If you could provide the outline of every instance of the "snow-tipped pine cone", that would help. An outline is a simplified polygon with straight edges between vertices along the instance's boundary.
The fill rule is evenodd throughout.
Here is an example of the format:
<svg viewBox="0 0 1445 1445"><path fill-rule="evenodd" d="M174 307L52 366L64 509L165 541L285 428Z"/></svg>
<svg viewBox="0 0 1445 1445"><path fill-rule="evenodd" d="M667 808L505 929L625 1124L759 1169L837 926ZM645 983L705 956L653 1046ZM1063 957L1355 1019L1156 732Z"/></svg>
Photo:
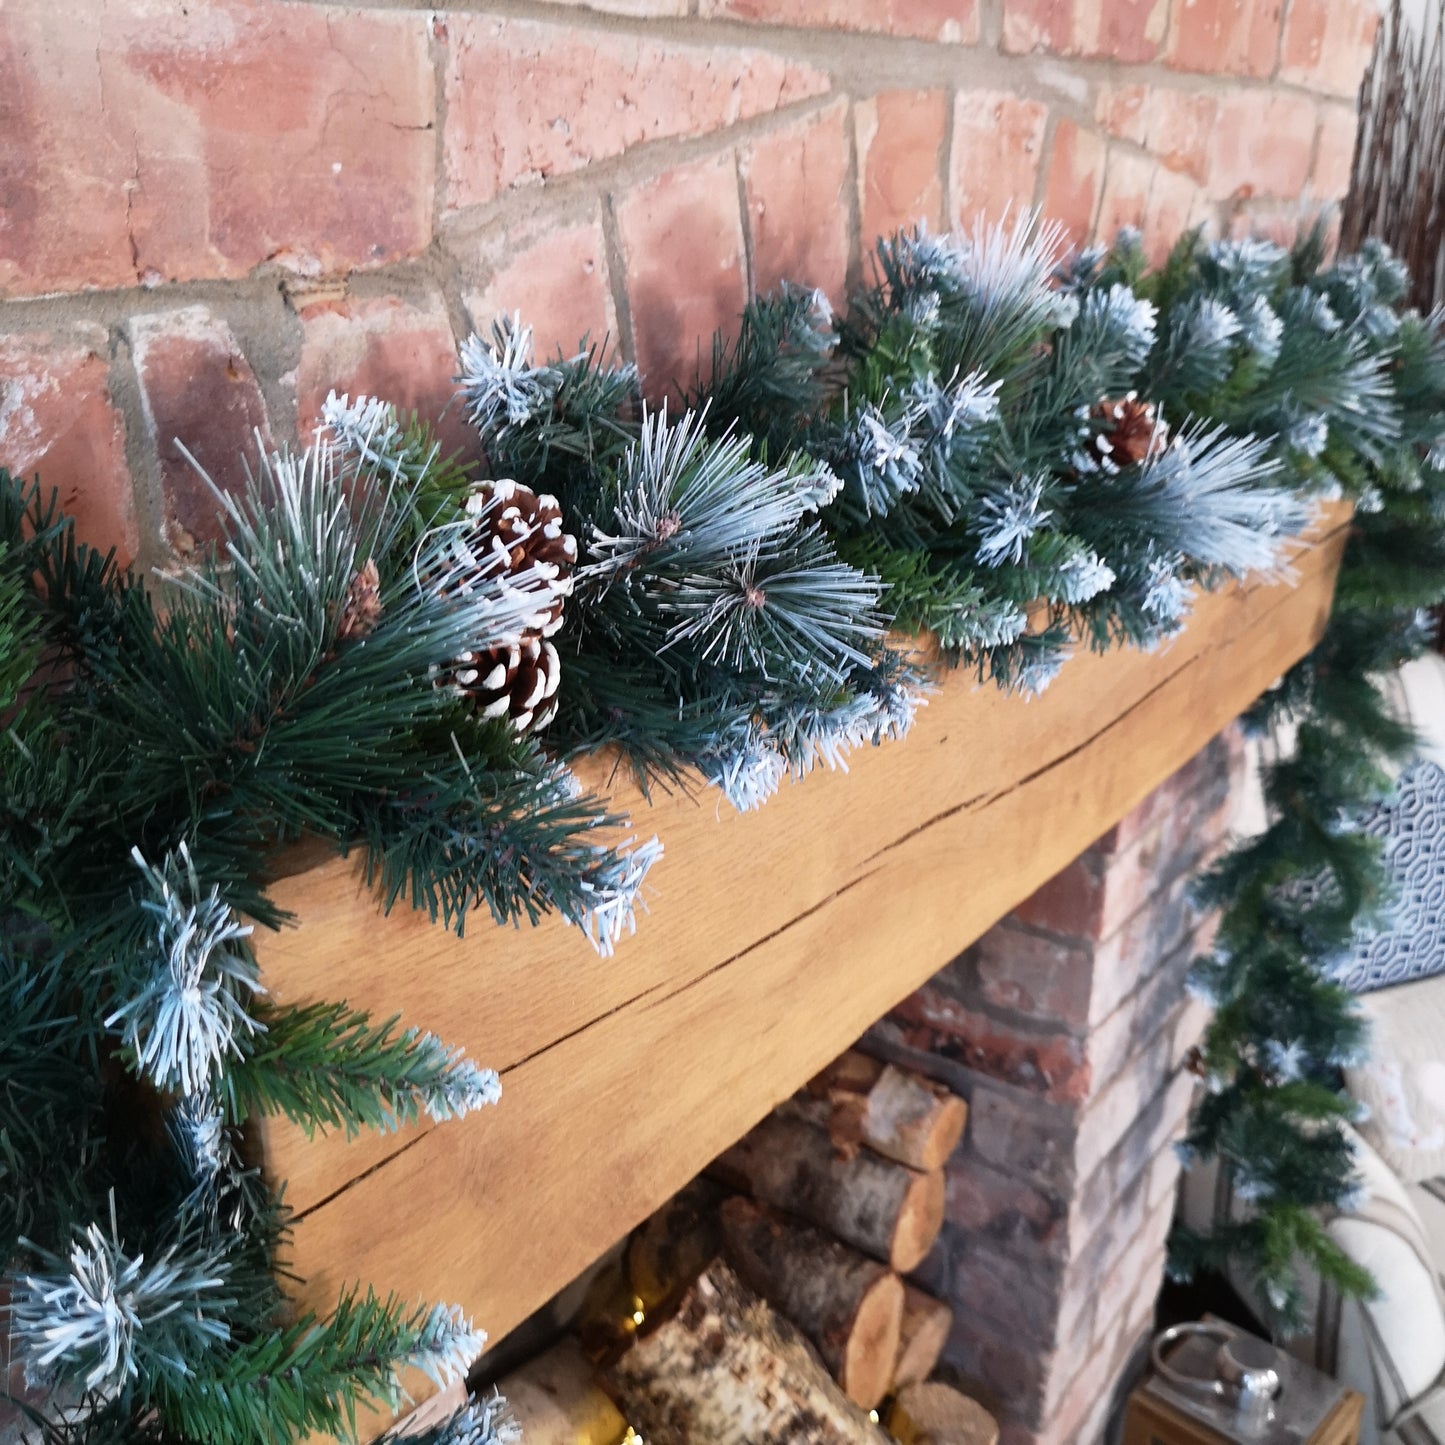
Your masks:
<svg viewBox="0 0 1445 1445"><path fill-rule="evenodd" d="M561 659L548 639L561 627L565 600L571 594L578 551L575 537L565 531L561 509L556 499L508 479L479 482L464 507L472 523L458 538L455 550L463 570L473 569L479 579L529 574L529 585L538 589L538 604L516 637L492 649L463 653L452 674L455 686L485 718L509 718L517 731L541 729L554 718Z"/></svg>
<svg viewBox="0 0 1445 1445"><path fill-rule="evenodd" d="M557 710L556 692L560 678L560 660L553 644L534 634L511 646L479 654L463 654L455 674L456 685L483 718L509 718L517 731L540 730L553 720Z"/></svg>
<svg viewBox="0 0 1445 1445"><path fill-rule="evenodd" d="M1095 451L1106 466L1117 470L1155 458L1166 449L1169 440L1168 427L1161 421L1156 404L1138 400L1137 393L1132 391L1122 398L1106 398L1093 407L1091 415L1094 420L1103 423L1092 440Z"/></svg>
<svg viewBox="0 0 1445 1445"><path fill-rule="evenodd" d="M565 598L571 594L578 551L575 537L565 531L560 505L551 494L538 494L512 479L479 482L466 500L465 511L473 526L465 530L458 542L483 578L532 572L534 581L546 583L547 595L540 597L534 628L543 636L551 636L560 628Z"/></svg>

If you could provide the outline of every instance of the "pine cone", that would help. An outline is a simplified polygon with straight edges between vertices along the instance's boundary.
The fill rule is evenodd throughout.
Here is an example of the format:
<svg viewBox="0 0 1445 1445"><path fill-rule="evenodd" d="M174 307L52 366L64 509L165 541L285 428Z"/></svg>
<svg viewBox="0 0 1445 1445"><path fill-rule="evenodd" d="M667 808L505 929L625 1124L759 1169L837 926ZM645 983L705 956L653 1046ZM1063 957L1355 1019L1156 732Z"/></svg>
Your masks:
<svg viewBox="0 0 1445 1445"><path fill-rule="evenodd" d="M1122 399L1105 399L1092 408L1091 417L1104 424L1094 437L1093 445L1106 467L1117 470L1155 458L1166 449L1169 438L1167 426L1161 421L1156 404L1138 401L1137 393L1131 391Z"/></svg>
<svg viewBox="0 0 1445 1445"><path fill-rule="evenodd" d="M379 593L379 572L374 560L368 559L351 580L346 599L337 623L337 641L343 641L364 638L374 631L383 611Z"/></svg>
<svg viewBox="0 0 1445 1445"><path fill-rule="evenodd" d="M521 573L530 569L550 583L550 600L540 598L535 628L544 637L553 635L561 625L564 602L573 587L572 575L577 557L576 538L565 532L560 505L551 494L539 494L509 478L478 483L465 503L466 514L475 522L458 543L481 577Z"/></svg>
<svg viewBox="0 0 1445 1445"><path fill-rule="evenodd" d="M483 717L509 717L517 731L542 729L554 718L561 663L555 647L546 640L561 627L565 599L572 593L577 550L575 537L565 532L560 506L553 496L536 493L511 479L480 482L466 501L466 513L475 523L459 538L456 549L463 571L471 567L479 579L530 572L544 582L535 611L529 616L517 637L491 650L463 653L453 673L453 682Z"/></svg>
<svg viewBox="0 0 1445 1445"><path fill-rule="evenodd" d="M533 635L516 644L480 654L466 653L459 661L454 682L484 718L509 717L517 731L542 729L553 719L557 710L556 692L560 678L560 659L553 644Z"/></svg>

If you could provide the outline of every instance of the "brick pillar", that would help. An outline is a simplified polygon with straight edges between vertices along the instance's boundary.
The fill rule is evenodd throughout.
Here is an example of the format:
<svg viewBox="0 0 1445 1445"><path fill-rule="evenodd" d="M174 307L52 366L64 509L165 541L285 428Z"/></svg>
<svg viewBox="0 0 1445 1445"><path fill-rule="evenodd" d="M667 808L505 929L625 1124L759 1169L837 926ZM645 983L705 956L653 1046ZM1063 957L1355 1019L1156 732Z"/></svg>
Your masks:
<svg viewBox="0 0 1445 1445"><path fill-rule="evenodd" d="M869 1047L943 1080L971 1101L969 1132L949 1166L948 1219L938 1245L919 1271L920 1283L955 1303L956 1322L944 1359L1001 1418L1004 1445L1091 1445L1101 1438L1118 1385L1130 1383L1160 1287L1179 1168L1171 1144L1183 1131L1193 1085L1182 1063L1203 1027L1204 1010L1185 993L1185 974L1207 927L1186 900L1187 879L1224 836L1242 754L1231 733L1217 739L1089 850L870 1031Z"/></svg>

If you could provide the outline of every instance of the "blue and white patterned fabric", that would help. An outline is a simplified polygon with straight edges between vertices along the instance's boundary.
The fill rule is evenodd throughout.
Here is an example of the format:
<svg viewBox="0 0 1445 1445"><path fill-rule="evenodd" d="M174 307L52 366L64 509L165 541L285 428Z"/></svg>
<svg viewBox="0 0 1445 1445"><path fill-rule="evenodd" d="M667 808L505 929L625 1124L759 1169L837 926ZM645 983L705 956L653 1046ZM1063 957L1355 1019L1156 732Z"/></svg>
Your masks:
<svg viewBox="0 0 1445 1445"><path fill-rule="evenodd" d="M1373 810L1364 823L1364 831L1383 840L1384 857L1396 894L1387 922L1378 930L1361 930L1349 961L1341 971L1340 981L1353 992L1361 993L1445 973L1445 770L1432 760L1420 759L1408 766L1398 778L1396 797Z"/></svg>

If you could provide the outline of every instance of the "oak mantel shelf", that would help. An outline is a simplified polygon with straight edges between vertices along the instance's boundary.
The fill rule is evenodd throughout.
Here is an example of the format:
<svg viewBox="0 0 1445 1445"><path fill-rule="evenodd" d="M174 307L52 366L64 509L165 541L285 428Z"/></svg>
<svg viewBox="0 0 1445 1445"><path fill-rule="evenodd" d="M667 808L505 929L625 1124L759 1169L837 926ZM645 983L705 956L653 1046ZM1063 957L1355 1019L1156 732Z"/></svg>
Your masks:
<svg viewBox="0 0 1445 1445"><path fill-rule="evenodd" d="M265 984L279 1000L334 998L432 1030L503 1073L503 1102L464 1121L380 1137L307 1139L295 1128L272 1120L261 1135L267 1165L297 1216L292 1261L306 1302L323 1309L352 1281L424 1300L456 1301L497 1339L567 1282L906 995L1089 845L1232 720L1318 639L1328 615L1349 512L1332 506L1297 552L1288 579L1229 588L1200 598L1188 629L1163 649L1076 656L1042 698L1028 703L954 674L931 700L907 741L855 754L849 773L818 773L748 815L736 815L708 792L653 801L613 791L644 837L656 831L667 845L636 934L599 961L578 932L556 923L514 931L479 920L462 941L403 909L384 919L361 885L357 862L331 859L277 882L275 901L298 916L300 927L258 939Z"/></svg>

